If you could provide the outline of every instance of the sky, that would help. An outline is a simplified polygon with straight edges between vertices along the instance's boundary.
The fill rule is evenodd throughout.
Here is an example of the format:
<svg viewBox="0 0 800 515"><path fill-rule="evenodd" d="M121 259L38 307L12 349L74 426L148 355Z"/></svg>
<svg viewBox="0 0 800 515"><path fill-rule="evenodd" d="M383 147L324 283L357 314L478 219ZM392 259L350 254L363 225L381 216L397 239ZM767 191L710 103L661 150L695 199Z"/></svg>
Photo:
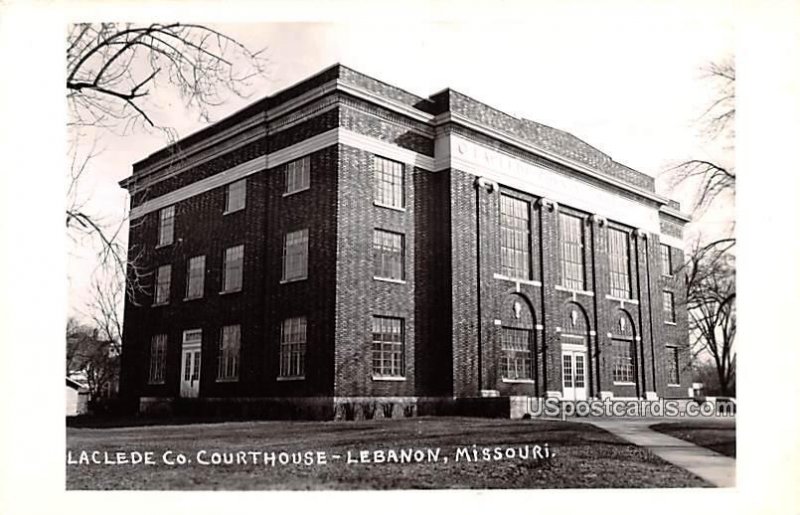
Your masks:
<svg viewBox="0 0 800 515"><path fill-rule="evenodd" d="M418 95L426 97L448 86L504 111L571 132L626 165L657 178L657 190L679 200L688 212L693 194L691 186L672 190L662 173L673 164L688 158L732 160L731 153L722 151L719 144L702 140L697 119L713 99L714 90L703 77L702 68L709 63L734 56L733 12L722 4L706 2L689 8L655 4L649 8L612 9L587 6L578 14L573 3L536 10L534 16L511 20L394 21L388 18L377 21L227 24L213 26L253 49L265 48L269 63L266 77L252 83L250 98L232 97L211 112L214 121L338 62ZM115 228L122 219L129 199L117 182L130 175L132 164L166 145L163 134L139 131L121 136L103 131L96 144L100 154L92 159L81 186L87 209ZM96 248L84 239L70 245L68 265L70 312L81 312L90 298L88 293L96 264ZM208 125L195 111L186 110L175 93L161 88L151 92L156 108L149 113L158 125L173 127L181 138ZM705 215L692 230L714 235L728 229L733 216L732 204L728 202ZM84 153L93 138L85 137Z"/></svg>

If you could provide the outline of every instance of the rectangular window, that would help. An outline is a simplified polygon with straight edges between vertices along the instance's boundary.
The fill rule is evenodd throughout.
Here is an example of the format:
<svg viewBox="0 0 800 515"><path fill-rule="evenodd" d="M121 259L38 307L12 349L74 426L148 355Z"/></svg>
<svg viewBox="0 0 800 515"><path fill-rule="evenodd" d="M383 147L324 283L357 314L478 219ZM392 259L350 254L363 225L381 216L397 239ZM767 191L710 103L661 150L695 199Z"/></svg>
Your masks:
<svg viewBox="0 0 800 515"><path fill-rule="evenodd" d="M525 279L530 278L530 222L529 203L502 194L500 200L501 208L500 218L501 240L500 244L501 256L501 274L509 277Z"/></svg>
<svg viewBox="0 0 800 515"><path fill-rule="evenodd" d="M574 290L585 290L584 271L584 229L583 220L579 217L564 213L559 213L559 223L561 239L561 261L562 285L567 288Z"/></svg>
<svg viewBox="0 0 800 515"><path fill-rule="evenodd" d="M163 384L165 381L166 355L167 347L167 334L154 335L151 341L149 371L149 384Z"/></svg>
<svg viewBox="0 0 800 515"><path fill-rule="evenodd" d="M375 156L373 160L374 184L374 197L375 203L383 206L401 209L404 208L404 188L403 165L400 163Z"/></svg>
<svg viewBox="0 0 800 515"><path fill-rule="evenodd" d="M631 293L629 259L630 261L629 246L629 234L621 229L609 228L608 233L609 260L610 270L610 292L611 296L618 298L626 299L630 298Z"/></svg>
<svg viewBox="0 0 800 515"><path fill-rule="evenodd" d="M375 229L373 240L374 276L387 279L400 280L404 280L404 235L378 229Z"/></svg>
<svg viewBox="0 0 800 515"><path fill-rule="evenodd" d="M280 368L279 373L280 377L293 378L304 378L305 370L306 336L307 332L307 322L305 317L296 317L284 320L281 327L280 354Z"/></svg>
<svg viewBox="0 0 800 515"><path fill-rule="evenodd" d="M244 245L236 246L225 249L223 268L223 287L222 292L233 292L242 290L243 276L243 267Z"/></svg>
<svg viewBox="0 0 800 515"><path fill-rule="evenodd" d="M156 287L154 303L156 305L168 303L170 295L171 275L171 265L164 265L157 268L156 283Z"/></svg>
<svg viewBox="0 0 800 515"><path fill-rule="evenodd" d="M308 258L308 249L309 233L308 228L288 233L285 236L283 260L283 272L282 281L288 281L307 279Z"/></svg>
<svg viewBox="0 0 800 515"><path fill-rule="evenodd" d="M288 163L285 173L285 181L284 194L287 195L305 190L310 187L310 158L307 156L300 159Z"/></svg>
<svg viewBox="0 0 800 515"><path fill-rule="evenodd" d="M246 204L246 179L242 179L228 185L226 191L226 197L225 212L226 214L244 209Z"/></svg>
<svg viewBox="0 0 800 515"><path fill-rule="evenodd" d="M522 329L503 327L501 335L501 346L502 354L501 369L502 377L506 379L516 380L520 379L524 380L528 380L532 379L532 362L531 343L532 331L526 329Z"/></svg>
<svg viewBox="0 0 800 515"><path fill-rule="evenodd" d="M673 272L672 266L671 249L668 245L662 244L661 243L660 248L662 274L666 276L672 276Z"/></svg>
<svg viewBox="0 0 800 515"><path fill-rule="evenodd" d="M404 377L404 319L375 316L372 320L372 349L373 375L377 377Z"/></svg>
<svg viewBox="0 0 800 515"><path fill-rule="evenodd" d="M663 305L665 321L674 323L676 320L674 302L674 295L672 292L664 291L663 294Z"/></svg>
<svg viewBox="0 0 800 515"><path fill-rule="evenodd" d="M205 255L190 258L187 267L187 280L186 299L191 299L202 298L204 294L205 260Z"/></svg>
<svg viewBox="0 0 800 515"><path fill-rule="evenodd" d="M680 383L679 349L676 347L668 347L667 350L668 354L669 366L669 371L668 384L673 385L679 385Z"/></svg>
<svg viewBox="0 0 800 515"><path fill-rule="evenodd" d="M161 209L159 213L158 247L169 245L173 243L174 233L175 205Z"/></svg>
<svg viewBox="0 0 800 515"><path fill-rule="evenodd" d="M632 348L632 342L628 340L612 340L613 371L613 382L624 382L628 383L634 381L634 372Z"/></svg>
<svg viewBox="0 0 800 515"><path fill-rule="evenodd" d="M217 380L222 381L234 381L238 379L239 373L240 349L240 325L224 326L221 331L220 345L218 367Z"/></svg>

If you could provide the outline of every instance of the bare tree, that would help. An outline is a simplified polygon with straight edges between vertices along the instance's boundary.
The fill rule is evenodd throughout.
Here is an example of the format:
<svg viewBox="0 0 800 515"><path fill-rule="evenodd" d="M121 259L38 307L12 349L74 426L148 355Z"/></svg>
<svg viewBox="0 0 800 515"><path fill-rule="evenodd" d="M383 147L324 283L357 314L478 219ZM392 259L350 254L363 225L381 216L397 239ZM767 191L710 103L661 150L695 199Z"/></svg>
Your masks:
<svg viewBox="0 0 800 515"><path fill-rule="evenodd" d="M730 58L718 63L711 63L704 68L703 76L714 89L715 94L711 103L701 116L699 120L703 137L709 140L721 141L724 146L732 145L735 134L735 65L733 59ZM724 193L735 193L736 174L734 166L702 159L688 159L669 169L674 184L689 182L697 183L697 192L694 202L693 211L699 215Z"/></svg>
<svg viewBox="0 0 800 515"><path fill-rule="evenodd" d="M720 391L724 395L731 395L735 377L736 355L734 344L737 326L736 321L736 302L735 258L730 251L735 242L732 238L716 241L694 249L683 268L687 292L686 305L689 315L689 328L693 353L695 358L701 355L710 357L714 367Z"/></svg>
<svg viewBox="0 0 800 515"><path fill-rule="evenodd" d="M116 342L104 338L101 331L96 327L82 324L72 318L68 320L66 337L67 349L66 375L79 378L85 380L89 389L91 399L95 400L102 396L103 390L115 382L119 374L119 354Z"/></svg>
<svg viewBox="0 0 800 515"><path fill-rule="evenodd" d="M151 90L177 92L187 107L197 112L202 119L209 120L211 108L221 104L230 96L248 97L255 78L265 75L267 63L262 51L252 51L236 40L208 26L176 23L143 25L108 23L83 23L71 26L67 35L65 88L69 109L69 130L71 157L66 224L69 236L74 239L91 238L100 243L99 264L101 268L113 267L127 276L129 290L141 287L143 271L136 265L135 256L125 255L125 245L118 240L126 218L111 222L86 209L86 199L80 197L79 184L91 159L97 155L96 140L89 146L85 139L107 130L124 134L137 129L153 129L163 132L169 142L175 139L174 131L158 121L156 114L159 108L152 99Z"/></svg>

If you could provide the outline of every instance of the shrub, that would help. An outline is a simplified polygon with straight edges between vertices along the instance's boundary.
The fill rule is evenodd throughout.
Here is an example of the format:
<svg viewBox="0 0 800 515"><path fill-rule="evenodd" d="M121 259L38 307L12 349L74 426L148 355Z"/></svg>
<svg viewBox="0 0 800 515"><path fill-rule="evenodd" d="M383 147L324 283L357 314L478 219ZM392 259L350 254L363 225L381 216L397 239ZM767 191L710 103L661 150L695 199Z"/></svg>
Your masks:
<svg viewBox="0 0 800 515"><path fill-rule="evenodd" d="M388 403L388 402L382 404L383 417L386 418L392 418L393 413L394 409L394 403Z"/></svg>
<svg viewBox="0 0 800 515"><path fill-rule="evenodd" d="M363 415L366 420L373 420L377 407L375 402L370 401L363 404L362 409Z"/></svg>

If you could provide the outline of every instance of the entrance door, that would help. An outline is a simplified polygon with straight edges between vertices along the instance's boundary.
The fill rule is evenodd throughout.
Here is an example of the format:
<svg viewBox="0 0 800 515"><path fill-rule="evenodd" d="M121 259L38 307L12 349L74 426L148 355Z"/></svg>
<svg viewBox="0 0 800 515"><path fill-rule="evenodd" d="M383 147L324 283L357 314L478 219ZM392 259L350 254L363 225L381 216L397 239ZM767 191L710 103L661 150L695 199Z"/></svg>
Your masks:
<svg viewBox="0 0 800 515"><path fill-rule="evenodd" d="M563 399L568 400L584 400L587 398L586 393L586 351L562 351L562 375Z"/></svg>
<svg viewBox="0 0 800 515"><path fill-rule="evenodd" d="M181 397L198 397L199 393L199 386L201 359L202 330L191 330L189 331L184 331L183 337L181 371L181 382L180 393Z"/></svg>

